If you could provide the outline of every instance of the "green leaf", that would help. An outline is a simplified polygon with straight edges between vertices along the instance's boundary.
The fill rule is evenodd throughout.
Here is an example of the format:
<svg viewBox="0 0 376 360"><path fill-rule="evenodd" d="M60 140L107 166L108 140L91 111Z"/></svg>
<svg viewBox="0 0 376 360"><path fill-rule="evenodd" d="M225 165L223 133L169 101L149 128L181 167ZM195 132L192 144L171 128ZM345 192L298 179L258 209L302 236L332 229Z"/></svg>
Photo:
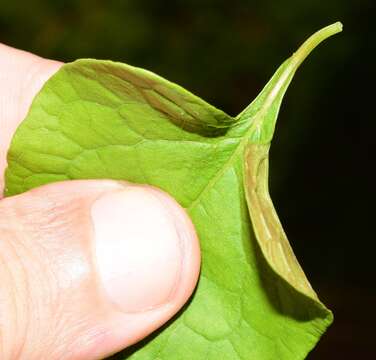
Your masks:
<svg viewBox="0 0 376 360"><path fill-rule="evenodd" d="M282 98L298 66L318 43L341 30L341 23L335 23L314 34L281 66L256 99L238 117L231 117L180 87L148 71L118 63L86 59L64 65L46 84L34 100L28 115L15 134L9 151L5 194L9 196L49 182L71 179L104 178L121 179L158 186L174 196L189 213L197 229L201 243L202 267L199 283L191 300L179 314L162 329L141 343L117 355L116 359L152 360L301 359L309 352L332 321L332 314L320 301L307 280L294 255L271 202L268 190L268 152Z"/></svg>

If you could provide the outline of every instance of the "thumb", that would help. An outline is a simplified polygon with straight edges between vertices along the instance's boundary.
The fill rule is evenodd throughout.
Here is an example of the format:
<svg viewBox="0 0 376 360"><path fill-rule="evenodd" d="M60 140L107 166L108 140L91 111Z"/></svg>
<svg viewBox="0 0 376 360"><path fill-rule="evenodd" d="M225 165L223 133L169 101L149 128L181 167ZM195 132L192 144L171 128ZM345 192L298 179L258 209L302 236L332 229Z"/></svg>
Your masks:
<svg viewBox="0 0 376 360"><path fill-rule="evenodd" d="M175 201L162 191L152 187L107 180L89 180L55 183L0 201L0 319L1 323L0 344L3 359L99 359L110 355L138 341L160 327L180 309L192 293L198 279L200 259L198 240L192 224L185 212Z"/></svg>

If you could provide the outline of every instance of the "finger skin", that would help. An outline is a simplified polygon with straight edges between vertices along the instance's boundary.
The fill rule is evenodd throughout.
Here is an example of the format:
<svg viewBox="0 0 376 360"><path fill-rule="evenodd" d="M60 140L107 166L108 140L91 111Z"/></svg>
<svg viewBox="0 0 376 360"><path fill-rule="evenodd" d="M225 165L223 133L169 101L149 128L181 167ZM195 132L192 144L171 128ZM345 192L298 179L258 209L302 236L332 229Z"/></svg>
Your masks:
<svg viewBox="0 0 376 360"><path fill-rule="evenodd" d="M192 293L197 282L200 268L200 253L197 235L188 216L176 201L160 190L149 186L135 186L140 208L149 206L151 197L164 204L161 208L155 207L156 217L167 210L176 219L170 223L179 224L177 241L184 256L176 289L169 301L158 307L139 312L122 312L110 301L98 269L97 256L94 245L96 237L91 210L94 202L109 192L124 192L124 183L106 180L74 181L50 184L17 196L1 200L4 186L3 174L6 167L6 156L13 134L26 115L33 99L46 81L62 66L60 62L49 60L0 44L0 284L0 359L40 360L47 359L100 359L116 352L140 340L168 321L183 305ZM147 219L142 218L142 210L139 219L134 220L142 227L148 227ZM166 229L162 227L155 232L156 237L162 237ZM156 277L156 281L164 281L162 276Z"/></svg>
<svg viewBox="0 0 376 360"><path fill-rule="evenodd" d="M50 184L23 194L1 200L0 206L0 310L2 326L0 334L0 359L52 359L100 359L119 351L143 338L165 323L182 307L194 290L198 277L200 265L200 256L198 240L192 224L184 210L169 196L154 187L129 185L137 192L140 202L148 201L147 197L155 197L173 214L175 221L180 222L179 240L183 255L179 280L171 298L165 303L154 308L128 312L121 311L109 300L97 271L94 249L94 230L90 213L93 202L104 194L124 192L124 183L106 180L82 180ZM148 219L140 219L140 227L148 226ZM161 228L154 231L154 237L158 236L157 232L164 233L166 229ZM156 267L156 281L162 282Z"/></svg>
<svg viewBox="0 0 376 360"><path fill-rule="evenodd" d="M12 136L18 126L26 116L33 99L48 79L62 66L61 62L44 59L35 55L0 44L0 199L2 198L4 183L4 179L3 175L6 167L6 156Z"/></svg>

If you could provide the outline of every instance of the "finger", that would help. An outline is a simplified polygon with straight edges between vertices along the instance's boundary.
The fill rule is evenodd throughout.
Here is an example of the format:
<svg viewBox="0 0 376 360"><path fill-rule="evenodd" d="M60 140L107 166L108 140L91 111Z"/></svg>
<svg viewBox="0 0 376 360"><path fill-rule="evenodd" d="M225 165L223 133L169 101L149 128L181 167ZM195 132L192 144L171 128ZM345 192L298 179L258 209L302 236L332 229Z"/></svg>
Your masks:
<svg viewBox="0 0 376 360"><path fill-rule="evenodd" d="M198 240L191 222L183 209L165 193L152 187L131 185L126 183L106 180L91 180L54 183L14 197L6 198L0 202L0 313L2 317L0 344L3 359L100 359L120 350L140 340L162 325L180 309L192 293L198 278L200 259Z"/></svg>
<svg viewBox="0 0 376 360"><path fill-rule="evenodd" d="M16 129L25 117L31 104L33 99L42 87L45 82L63 65L60 62L44 59L35 55L0 44L0 198L2 197L3 189L3 174L6 167L6 156L10 143L12 137Z"/></svg>

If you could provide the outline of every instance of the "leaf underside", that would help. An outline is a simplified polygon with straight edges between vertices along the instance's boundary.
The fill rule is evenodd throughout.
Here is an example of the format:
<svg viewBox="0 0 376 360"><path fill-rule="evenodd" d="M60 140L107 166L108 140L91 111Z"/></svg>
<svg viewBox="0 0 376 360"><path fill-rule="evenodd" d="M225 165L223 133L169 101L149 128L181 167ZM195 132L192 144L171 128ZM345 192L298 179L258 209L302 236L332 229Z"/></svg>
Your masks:
<svg viewBox="0 0 376 360"><path fill-rule="evenodd" d="M116 355L116 359L152 360L185 359L206 360L247 359L303 359L333 320L332 314L318 299L296 260L270 200L268 189L268 152L282 98L296 70L302 61L319 42L340 30L340 24L336 23L316 33L290 58L283 63L257 98L238 117L231 117L180 87L148 71L115 62L86 59L64 65L46 84L34 100L29 113L15 134L8 155L5 195L13 195L50 182L73 179L110 178L154 185L168 192L187 210L195 225L201 242L202 268L198 286L188 305L162 329L139 344Z"/></svg>

